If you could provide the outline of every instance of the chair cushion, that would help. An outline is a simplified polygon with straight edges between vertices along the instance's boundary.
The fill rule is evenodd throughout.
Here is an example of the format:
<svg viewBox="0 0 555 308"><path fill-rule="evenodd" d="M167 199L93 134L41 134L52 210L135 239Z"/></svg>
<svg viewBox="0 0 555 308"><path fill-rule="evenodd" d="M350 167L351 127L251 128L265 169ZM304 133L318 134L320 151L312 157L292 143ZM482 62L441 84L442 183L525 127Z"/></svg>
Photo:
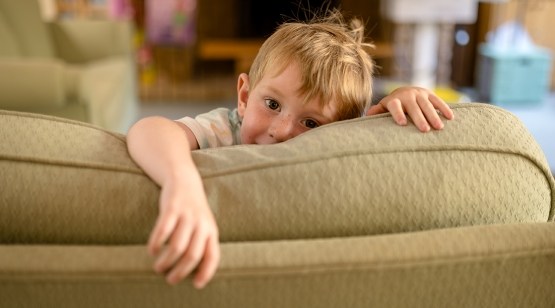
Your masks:
<svg viewBox="0 0 555 308"><path fill-rule="evenodd" d="M0 106L6 109L24 111L62 107L67 104L67 98L75 91L71 86L70 79L66 78L67 72L71 70L66 64L56 59L10 58L0 58L0 69L2 73L0 76ZM71 81L77 79L78 75L74 74Z"/></svg>
<svg viewBox="0 0 555 308"><path fill-rule="evenodd" d="M519 120L501 108L483 104L461 104L453 107L456 120L446 121L444 130L423 134L412 125L406 127L396 126L388 114L334 123L313 130L281 144L271 145L247 145L195 151L193 157L203 178L208 199L217 219L221 241L238 241L351 236L403 232L468 225L547 221L553 219L554 182L541 149ZM159 189L131 160L126 149L125 136L105 131L83 123L24 113L0 112L0 188L0 241L11 243L145 243L156 218Z"/></svg>
<svg viewBox="0 0 555 308"><path fill-rule="evenodd" d="M20 55L20 53L16 38L12 32L9 25L6 20L2 11L0 11L0 42L3 42L0 45L0 56L5 57L15 57Z"/></svg>
<svg viewBox="0 0 555 308"><path fill-rule="evenodd" d="M0 0L0 11L3 16L4 22L2 26L6 26L12 38L17 41L17 47L18 55L30 57L47 58L51 58L55 56L55 52L50 32L47 25L42 19L40 8L39 1L27 0L14 1L8 0ZM14 54L6 54L10 56L14 56ZM0 41L2 45L5 41Z"/></svg>
<svg viewBox="0 0 555 308"><path fill-rule="evenodd" d="M131 49L132 43L130 39L132 36L132 26L130 22L120 21L90 20L76 20L66 20L49 23L49 28L58 55L63 59L71 63L82 63L115 56L131 55Z"/></svg>

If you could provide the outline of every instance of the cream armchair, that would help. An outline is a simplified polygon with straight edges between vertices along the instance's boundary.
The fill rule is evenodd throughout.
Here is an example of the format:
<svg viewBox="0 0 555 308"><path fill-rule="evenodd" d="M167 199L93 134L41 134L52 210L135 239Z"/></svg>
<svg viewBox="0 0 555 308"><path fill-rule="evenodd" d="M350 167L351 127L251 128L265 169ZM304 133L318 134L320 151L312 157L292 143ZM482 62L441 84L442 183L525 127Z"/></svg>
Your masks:
<svg viewBox="0 0 555 308"><path fill-rule="evenodd" d="M53 115L91 123L113 131L125 132L136 118L136 78L132 45L132 26L129 22L101 20L74 20L51 22L42 22L38 0L22 0L18 1L0 0L0 109L14 110Z"/></svg>

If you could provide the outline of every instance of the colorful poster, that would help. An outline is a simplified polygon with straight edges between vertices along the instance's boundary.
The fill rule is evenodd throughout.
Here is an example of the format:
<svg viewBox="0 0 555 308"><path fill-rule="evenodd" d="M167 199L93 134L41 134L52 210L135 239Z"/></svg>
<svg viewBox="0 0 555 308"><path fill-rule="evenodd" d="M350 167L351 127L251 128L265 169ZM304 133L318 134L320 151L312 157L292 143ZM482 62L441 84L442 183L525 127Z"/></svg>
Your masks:
<svg viewBox="0 0 555 308"><path fill-rule="evenodd" d="M133 18L134 13L133 6L130 0L108 0L108 12L109 16L113 19L120 20L129 20Z"/></svg>
<svg viewBox="0 0 555 308"><path fill-rule="evenodd" d="M146 18L147 38L150 43L164 45L180 45L185 46L194 44L196 37L196 12L197 0L147 0L146 5Z"/></svg>

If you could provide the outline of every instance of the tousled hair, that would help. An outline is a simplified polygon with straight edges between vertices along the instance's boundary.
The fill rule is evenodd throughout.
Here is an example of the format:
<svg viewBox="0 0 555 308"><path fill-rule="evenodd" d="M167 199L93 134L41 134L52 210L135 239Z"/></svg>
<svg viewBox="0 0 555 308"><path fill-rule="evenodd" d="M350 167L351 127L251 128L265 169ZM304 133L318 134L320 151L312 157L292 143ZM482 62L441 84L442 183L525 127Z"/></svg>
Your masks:
<svg viewBox="0 0 555 308"><path fill-rule="evenodd" d="M372 44L364 42L364 26L359 19L353 18L348 25L339 10L332 10L322 17L315 17L307 22L286 22L280 25L277 29L264 43L260 49L250 69L249 76L251 91L265 74L281 74L289 64L297 61L301 74L301 92L304 96L305 103L314 98L319 98L324 106L334 100L337 104L337 121L359 117L363 114L366 107L370 105L372 96L372 86L373 62L367 51L368 48L374 48Z"/></svg>

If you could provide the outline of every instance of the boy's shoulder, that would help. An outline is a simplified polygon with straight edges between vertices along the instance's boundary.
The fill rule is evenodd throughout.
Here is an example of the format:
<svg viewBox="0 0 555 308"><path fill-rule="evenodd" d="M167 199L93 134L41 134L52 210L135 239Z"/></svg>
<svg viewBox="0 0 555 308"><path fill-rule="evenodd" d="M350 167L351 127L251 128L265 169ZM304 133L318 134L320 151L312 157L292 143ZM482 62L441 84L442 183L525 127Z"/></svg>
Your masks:
<svg viewBox="0 0 555 308"><path fill-rule="evenodd" d="M234 145L240 144L240 132L241 120L236 108L233 109L220 107L198 115L193 118L187 116L177 120L176 121L183 123L192 131L196 138L200 149Z"/></svg>

